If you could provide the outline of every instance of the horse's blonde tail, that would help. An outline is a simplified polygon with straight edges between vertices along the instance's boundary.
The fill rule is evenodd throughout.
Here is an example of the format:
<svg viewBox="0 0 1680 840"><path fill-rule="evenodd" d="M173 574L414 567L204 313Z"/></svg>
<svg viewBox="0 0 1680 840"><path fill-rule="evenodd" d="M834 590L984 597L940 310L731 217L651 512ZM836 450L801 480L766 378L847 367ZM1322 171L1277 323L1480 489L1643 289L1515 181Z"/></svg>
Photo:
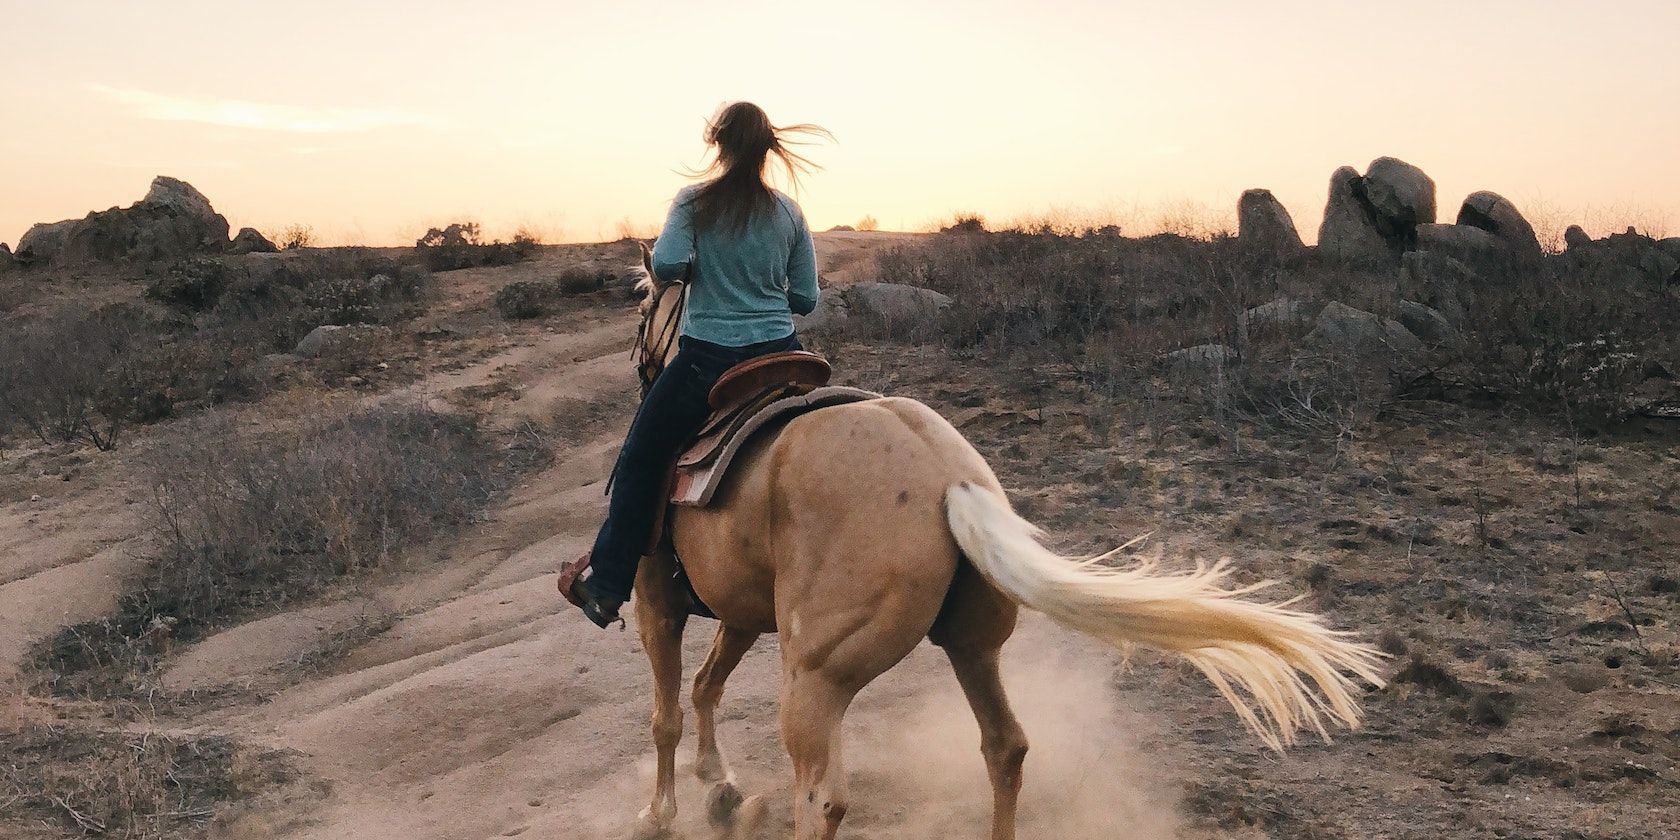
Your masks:
<svg viewBox="0 0 1680 840"><path fill-rule="evenodd" d="M1351 728L1358 725L1359 713L1348 671L1376 686L1383 684L1375 669L1383 654L1325 626L1319 616L1278 603L1255 602L1242 597L1268 584L1226 589L1227 566L1222 562L1181 573L1161 572L1149 561L1124 569L1099 564L1134 544L1084 562L1060 557L1038 543L1039 529L1013 512L1000 493L964 481L948 490L946 502L949 528L968 560L993 584L1020 604L1043 613L1059 623L1124 649L1133 644L1181 655L1203 673L1265 744L1280 751L1306 725L1328 739L1325 715Z"/></svg>

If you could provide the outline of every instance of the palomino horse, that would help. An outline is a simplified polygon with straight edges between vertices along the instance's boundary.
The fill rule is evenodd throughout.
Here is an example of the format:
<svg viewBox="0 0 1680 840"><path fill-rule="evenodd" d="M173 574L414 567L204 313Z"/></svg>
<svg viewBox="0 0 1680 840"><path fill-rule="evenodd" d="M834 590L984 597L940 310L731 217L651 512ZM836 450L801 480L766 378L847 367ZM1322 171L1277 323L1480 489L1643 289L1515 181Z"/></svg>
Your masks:
<svg viewBox="0 0 1680 840"><path fill-rule="evenodd" d="M777 633L781 651L780 727L794 771L794 840L832 839L849 805L839 737L842 717L856 693L928 638L944 650L979 724L982 751L993 791L992 840L1013 838L1027 740L1007 701L999 674L999 653L1023 605L1115 646L1141 645L1179 655L1198 667L1262 741L1279 750L1304 726L1325 734L1325 718L1355 727L1359 719L1349 672L1377 685L1378 652L1326 627L1317 615L1244 598L1258 587L1226 588L1224 564L1171 574L1146 563L1120 569L1106 562L1121 550L1083 561L1059 557L1039 545L1037 528L1014 513L988 464L948 421L914 399L885 398L813 410L751 444L737 459L718 499L709 508L678 507L671 513L672 542L695 591L722 622L692 689L698 730L697 775L714 786L709 809L714 822L728 827L740 802L715 739L715 714L726 678L762 633ZM682 733L680 646L688 600L673 578L675 558L661 551L642 562L636 582L636 622L655 677L652 726L658 761L653 801L638 819L637 837L661 837L675 819L675 752ZM649 382L673 352L683 288L657 286L650 273L642 282L641 375Z"/></svg>

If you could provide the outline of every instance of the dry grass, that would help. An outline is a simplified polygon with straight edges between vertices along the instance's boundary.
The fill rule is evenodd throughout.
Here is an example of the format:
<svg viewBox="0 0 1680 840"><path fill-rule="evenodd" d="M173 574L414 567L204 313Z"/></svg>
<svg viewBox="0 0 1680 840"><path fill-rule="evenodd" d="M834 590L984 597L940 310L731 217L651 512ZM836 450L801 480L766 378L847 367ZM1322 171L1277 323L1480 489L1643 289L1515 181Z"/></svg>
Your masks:
<svg viewBox="0 0 1680 840"><path fill-rule="evenodd" d="M67 628L41 646L36 657L54 693L83 697L124 696L147 688L154 663L176 642L193 640L226 623L292 603L345 578L386 565L406 547L468 525L513 476L541 461L543 454L528 437L501 449L468 418L441 414L417 406L399 405L336 412L287 430L245 429L226 416L211 416L174 428L150 457L148 484L154 488L153 519L159 546L137 588L123 596L115 615Z"/></svg>
<svg viewBox="0 0 1680 840"><path fill-rule="evenodd" d="M224 737L169 735L155 732L101 729L86 726L38 725L0 733L8 759L0 767L0 798L7 821L23 826L36 825L61 835L159 840L195 835L208 824L222 803L241 798L291 776L282 755L249 750Z"/></svg>

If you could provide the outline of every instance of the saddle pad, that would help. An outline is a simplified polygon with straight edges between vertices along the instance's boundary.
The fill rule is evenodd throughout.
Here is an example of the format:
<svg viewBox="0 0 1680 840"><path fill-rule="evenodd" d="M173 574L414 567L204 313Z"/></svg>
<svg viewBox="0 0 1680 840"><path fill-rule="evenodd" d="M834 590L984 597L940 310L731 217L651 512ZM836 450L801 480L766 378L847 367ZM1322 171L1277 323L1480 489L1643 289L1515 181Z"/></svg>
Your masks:
<svg viewBox="0 0 1680 840"><path fill-rule="evenodd" d="M695 449L705 445L706 451L691 458L687 453L679 459L670 499L673 504L702 507L709 503L726 474L734 457L757 432L773 422L784 420L825 407L881 398L881 394L860 389L842 386L826 386L804 393L781 397L762 405L754 411L744 412L727 425L728 434L709 441L697 441Z"/></svg>

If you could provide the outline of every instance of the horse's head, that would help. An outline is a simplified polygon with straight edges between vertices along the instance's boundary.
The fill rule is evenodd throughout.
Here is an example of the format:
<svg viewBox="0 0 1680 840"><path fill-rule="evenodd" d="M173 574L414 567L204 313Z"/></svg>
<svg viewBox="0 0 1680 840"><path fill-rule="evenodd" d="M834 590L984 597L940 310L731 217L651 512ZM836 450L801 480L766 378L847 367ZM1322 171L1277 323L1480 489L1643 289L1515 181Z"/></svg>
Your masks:
<svg viewBox="0 0 1680 840"><path fill-rule="evenodd" d="M676 352L686 289L686 284L681 281L660 284L653 271L651 252L646 244L638 242L641 251L643 276L634 287L641 295L639 309L641 320L635 350L638 376L644 397L654 381Z"/></svg>

